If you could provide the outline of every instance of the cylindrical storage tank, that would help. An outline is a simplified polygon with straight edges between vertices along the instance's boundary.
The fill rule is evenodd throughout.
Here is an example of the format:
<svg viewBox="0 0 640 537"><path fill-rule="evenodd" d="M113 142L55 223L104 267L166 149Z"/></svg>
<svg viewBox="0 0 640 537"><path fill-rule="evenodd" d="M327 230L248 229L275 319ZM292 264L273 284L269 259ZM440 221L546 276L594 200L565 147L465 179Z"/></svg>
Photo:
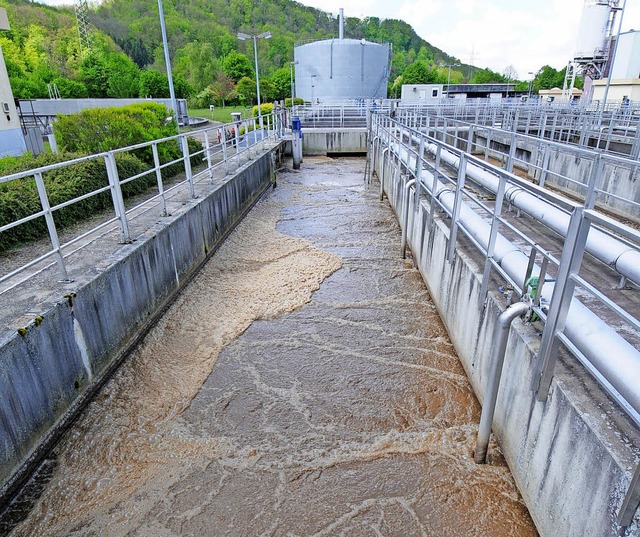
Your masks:
<svg viewBox="0 0 640 537"><path fill-rule="evenodd" d="M295 71L296 96L308 101L360 98L386 98L389 60L389 45L372 43L365 40L345 39L331 39L295 46L294 58L297 63Z"/></svg>
<svg viewBox="0 0 640 537"><path fill-rule="evenodd" d="M610 12L609 0L586 0L581 17L576 48L575 59L602 57L604 53L605 43Z"/></svg>

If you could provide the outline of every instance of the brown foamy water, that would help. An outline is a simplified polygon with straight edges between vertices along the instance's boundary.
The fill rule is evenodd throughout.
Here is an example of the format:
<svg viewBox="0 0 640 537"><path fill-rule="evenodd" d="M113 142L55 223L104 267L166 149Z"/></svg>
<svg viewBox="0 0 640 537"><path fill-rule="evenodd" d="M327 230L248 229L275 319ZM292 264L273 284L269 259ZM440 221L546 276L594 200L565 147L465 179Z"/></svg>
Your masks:
<svg viewBox="0 0 640 537"><path fill-rule="evenodd" d="M361 159L305 159L303 174L285 173L279 179L279 188L259 204L221 247L71 429L56 450L56 468L46 490L14 535L471 535L536 535L507 467L494 445L490 465L475 466L471 456L480 409L426 289L410 263L398 259L399 239L391 211L361 184Z"/></svg>

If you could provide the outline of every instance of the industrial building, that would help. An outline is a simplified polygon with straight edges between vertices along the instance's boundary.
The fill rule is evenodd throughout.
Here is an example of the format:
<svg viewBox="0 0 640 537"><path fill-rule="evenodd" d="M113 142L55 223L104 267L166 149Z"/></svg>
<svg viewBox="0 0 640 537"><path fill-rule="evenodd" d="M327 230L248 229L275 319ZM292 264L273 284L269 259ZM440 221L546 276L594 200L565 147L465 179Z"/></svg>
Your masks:
<svg viewBox="0 0 640 537"><path fill-rule="evenodd" d="M20 156L26 152L26 145L15 104L3 55L0 48L0 105L1 109L0 118L0 157L9 156ZM0 7L0 30L10 30L6 10Z"/></svg>
<svg viewBox="0 0 640 537"><path fill-rule="evenodd" d="M340 10L339 23L339 38L296 45L294 52L296 96L310 102L333 100L363 98L386 98L390 56L390 47L388 43L378 44L366 40L344 38L344 19L343 10Z"/></svg>
<svg viewBox="0 0 640 537"><path fill-rule="evenodd" d="M584 89L582 98L585 102L608 100L619 101L638 100L640 96L640 37L637 31L621 32L621 24L625 4L619 0L585 0L580 22L574 57L568 64L562 96L563 99L572 99L576 94L574 84L577 76L584 76Z"/></svg>

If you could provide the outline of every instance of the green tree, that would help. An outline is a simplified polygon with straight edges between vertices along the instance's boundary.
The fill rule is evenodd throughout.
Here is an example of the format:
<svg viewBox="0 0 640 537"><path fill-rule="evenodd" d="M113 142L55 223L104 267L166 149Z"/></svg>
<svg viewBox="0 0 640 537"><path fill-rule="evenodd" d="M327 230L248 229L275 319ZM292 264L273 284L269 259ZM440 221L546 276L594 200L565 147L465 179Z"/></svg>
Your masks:
<svg viewBox="0 0 640 537"><path fill-rule="evenodd" d="M237 98L236 85L232 80L222 73L218 73L215 82L208 87L207 90L211 95L215 103L225 106L225 101L230 101Z"/></svg>
<svg viewBox="0 0 640 537"><path fill-rule="evenodd" d="M149 97L164 98L168 98L169 94L168 79L166 75L155 70L150 69L141 71L139 79L139 96L145 98Z"/></svg>
<svg viewBox="0 0 640 537"><path fill-rule="evenodd" d="M543 89L551 89L555 87L562 88L564 83L565 70L559 71L548 65L545 65L539 70L534 79L534 87L536 91Z"/></svg>
<svg viewBox="0 0 640 537"><path fill-rule="evenodd" d="M498 73L494 72L487 68L476 71L471 78L470 83L475 84L503 83L506 83L506 80L504 76Z"/></svg>
<svg viewBox="0 0 640 537"><path fill-rule="evenodd" d="M274 88L274 94L273 98L280 100L291 96L291 73L289 68L284 67L275 71L271 77L271 82Z"/></svg>
<svg viewBox="0 0 640 537"><path fill-rule="evenodd" d="M272 101L276 99L275 94L275 87L272 82L266 79L260 79L260 86L261 102L264 103Z"/></svg>
<svg viewBox="0 0 640 537"><path fill-rule="evenodd" d="M118 53L112 54L107 55L106 59L108 74L108 81L107 96L114 98L128 98L137 97L139 92L139 83L140 71L137 65L129 58L126 55Z"/></svg>
<svg viewBox="0 0 640 537"><path fill-rule="evenodd" d="M245 106L256 101L257 100L256 85L255 80L253 80L248 77L242 77L238 82L236 86L236 91L241 104L245 105Z"/></svg>
<svg viewBox="0 0 640 537"><path fill-rule="evenodd" d="M197 91L201 91L213 82L217 74L220 70L220 66L216 57L214 47L212 43L206 43L190 42L176 52L173 71L175 75L179 75L191 86Z"/></svg>
<svg viewBox="0 0 640 537"><path fill-rule="evenodd" d="M57 87L61 98L88 98L88 91L86 87L83 83L75 81L62 77L58 77L52 81Z"/></svg>
<svg viewBox="0 0 640 537"><path fill-rule="evenodd" d="M436 71L429 69L428 65L425 61L417 60L407 67L407 68L402 75L402 84L431 84L439 82L438 75Z"/></svg>
<svg viewBox="0 0 640 537"><path fill-rule="evenodd" d="M110 73L105 58L96 52L92 52L83 59L80 66L80 81L86 86L89 96L94 98L107 97L109 90L109 81Z"/></svg>
<svg viewBox="0 0 640 537"><path fill-rule="evenodd" d="M246 55L237 53L235 51L231 51L223 60L223 69L226 76L236 82L238 82L244 77L250 78L254 75L250 60L248 59Z"/></svg>

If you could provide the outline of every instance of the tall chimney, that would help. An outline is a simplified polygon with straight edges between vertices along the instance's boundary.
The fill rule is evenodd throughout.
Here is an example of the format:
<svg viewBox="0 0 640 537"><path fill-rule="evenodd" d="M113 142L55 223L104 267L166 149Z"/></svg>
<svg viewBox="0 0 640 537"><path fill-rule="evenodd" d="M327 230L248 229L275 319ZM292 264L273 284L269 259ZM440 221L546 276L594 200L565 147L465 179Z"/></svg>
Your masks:
<svg viewBox="0 0 640 537"><path fill-rule="evenodd" d="M344 39L344 9L340 7L339 14L339 39Z"/></svg>

